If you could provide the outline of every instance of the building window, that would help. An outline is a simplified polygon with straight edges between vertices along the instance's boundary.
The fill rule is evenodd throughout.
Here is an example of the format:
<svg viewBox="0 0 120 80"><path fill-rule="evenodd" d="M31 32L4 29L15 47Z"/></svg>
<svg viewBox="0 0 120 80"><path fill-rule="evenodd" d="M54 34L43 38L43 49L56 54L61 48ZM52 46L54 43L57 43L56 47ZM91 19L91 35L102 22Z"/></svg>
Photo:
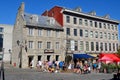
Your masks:
<svg viewBox="0 0 120 80"><path fill-rule="evenodd" d="M118 34L116 34L116 40L118 40Z"/></svg>
<svg viewBox="0 0 120 80"><path fill-rule="evenodd" d="M95 34L95 38L98 38L98 32L96 30Z"/></svg>
<svg viewBox="0 0 120 80"><path fill-rule="evenodd" d="M107 43L105 43L105 51L107 51Z"/></svg>
<svg viewBox="0 0 120 80"><path fill-rule="evenodd" d="M68 32L65 34L70 35L70 28L67 28L66 32Z"/></svg>
<svg viewBox="0 0 120 80"><path fill-rule="evenodd" d="M42 41L38 41L38 49L41 49L42 47Z"/></svg>
<svg viewBox="0 0 120 80"><path fill-rule="evenodd" d="M118 47L119 47L117 42L116 44L116 48L118 51Z"/></svg>
<svg viewBox="0 0 120 80"><path fill-rule="evenodd" d="M51 49L51 42L47 42L47 49Z"/></svg>
<svg viewBox="0 0 120 80"><path fill-rule="evenodd" d="M77 18L74 17L73 19L73 23L76 24L77 24Z"/></svg>
<svg viewBox="0 0 120 80"><path fill-rule="evenodd" d="M104 22L103 26L104 24L104 29L106 29L106 24Z"/></svg>
<svg viewBox="0 0 120 80"><path fill-rule="evenodd" d="M111 24L112 30L114 30L114 26L112 25Z"/></svg>
<svg viewBox="0 0 120 80"><path fill-rule="evenodd" d="M93 35L93 31L90 32L90 37L93 38L94 36Z"/></svg>
<svg viewBox="0 0 120 80"><path fill-rule="evenodd" d="M91 42L91 51L94 51L94 42Z"/></svg>
<svg viewBox="0 0 120 80"><path fill-rule="evenodd" d="M51 30L47 30L47 35L49 38L51 34Z"/></svg>
<svg viewBox="0 0 120 80"><path fill-rule="evenodd" d="M111 43L109 43L109 51L111 51Z"/></svg>
<svg viewBox="0 0 120 80"><path fill-rule="evenodd" d="M93 27L93 23L94 22L90 21L90 26Z"/></svg>
<svg viewBox="0 0 120 80"><path fill-rule="evenodd" d="M3 34L0 34L0 52L2 52L3 48Z"/></svg>
<svg viewBox="0 0 120 80"><path fill-rule="evenodd" d="M29 33L27 33L31 36L33 36L33 28L29 28Z"/></svg>
<svg viewBox="0 0 120 80"><path fill-rule="evenodd" d="M108 28L109 30L110 28L110 24L107 24Z"/></svg>
<svg viewBox="0 0 120 80"><path fill-rule="evenodd" d="M80 50L83 51L84 50L84 46L83 41L80 41Z"/></svg>
<svg viewBox="0 0 120 80"><path fill-rule="evenodd" d="M100 51L103 51L103 43L101 41L100 46Z"/></svg>
<svg viewBox="0 0 120 80"><path fill-rule="evenodd" d="M42 29L38 29L38 36L42 36Z"/></svg>
<svg viewBox="0 0 120 80"><path fill-rule="evenodd" d="M66 41L66 50L71 50L71 41L72 40L68 39Z"/></svg>
<svg viewBox="0 0 120 80"><path fill-rule="evenodd" d="M100 33L100 37L102 40L103 36L102 32L100 32Z"/></svg>
<svg viewBox="0 0 120 80"><path fill-rule="evenodd" d="M115 29L117 32L118 28L117 30L117 25L115 25Z"/></svg>
<svg viewBox="0 0 120 80"><path fill-rule="evenodd" d="M99 24L99 28L102 28L102 24L100 22Z"/></svg>
<svg viewBox="0 0 120 80"><path fill-rule="evenodd" d="M33 49L33 41L29 41L29 49Z"/></svg>
<svg viewBox="0 0 120 80"><path fill-rule="evenodd" d="M116 39L115 38L114 34L112 34L112 40Z"/></svg>
<svg viewBox="0 0 120 80"><path fill-rule="evenodd" d="M66 22L69 23L70 23L70 16L66 16Z"/></svg>
<svg viewBox="0 0 120 80"><path fill-rule="evenodd" d="M95 26L97 29L97 22L95 22Z"/></svg>
<svg viewBox="0 0 120 80"><path fill-rule="evenodd" d="M59 42L56 42L56 49L59 49Z"/></svg>
<svg viewBox="0 0 120 80"><path fill-rule="evenodd" d="M83 37L83 31L84 30L80 29L80 37Z"/></svg>
<svg viewBox="0 0 120 80"><path fill-rule="evenodd" d="M85 26L88 26L88 22L89 21L85 20Z"/></svg>
<svg viewBox="0 0 120 80"><path fill-rule="evenodd" d="M105 32L104 35L105 39L107 39L107 34Z"/></svg>
<svg viewBox="0 0 120 80"><path fill-rule="evenodd" d="M77 29L74 29L74 36L77 36Z"/></svg>
<svg viewBox="0 0 120 80"><path fill-rule="evenodd" d="M85 30L85 37L88 37L88 30Z"/></svg>
<svg viewBox="0 0 120 80"><path fill-rule="evenodd" d="M108 33L108 39L111 39L111 35L112 34Z"/></svg>
<svg viewBox="0 0 120 80"><path fill-rule="evenodd" d="M79 19L79 24L82 25L82 19Z"/></svg>
<svg viewBox="0 0 120 80"><path fill-rule="evenodd" d="M89 42L87 40L86 45L86 51L89 51Z"/></svg>
<svg viewBox="0 0 120 80"><path fill-rule="evenodd" d="M75 51L79 50L78 49L78 41L75 41Z"/></svg>
<svg viewBox="0 0 120 80"><path fill-rule="evenodd" d="M115 51L115 43L113 43L113 51Z"/></svg>
<svg viewBox="0 0 120 80"><path fill-rule="evenodd" d="M3 32L4 29L1 27L0 28L0 32Z"/></svg>
<svg viewBox="0 0 120 80"><path fill-rule="evenodd" d="M56 37L59 37L59 31L57 29L56 33Z"/></svg>
<svg viewBox="0 0 120 80"><path fill-rule="evenodd" d="M96 51L99 51L99 44L100 43L96 42Z"/></svg>

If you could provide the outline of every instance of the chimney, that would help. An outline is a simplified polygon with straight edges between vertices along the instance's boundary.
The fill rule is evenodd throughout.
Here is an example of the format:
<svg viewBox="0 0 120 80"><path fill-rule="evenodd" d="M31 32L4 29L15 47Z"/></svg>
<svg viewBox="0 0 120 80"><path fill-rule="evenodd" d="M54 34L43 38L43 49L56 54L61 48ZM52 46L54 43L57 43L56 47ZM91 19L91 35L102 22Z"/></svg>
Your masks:
<svg viewBox="0 0 120 80"><path fill-rule="evenodd" d="M20 13L24 13L24 6L25 8L24 2L22 2L19 8L18 9L18 10Z"/></svg>
<svg viewBox="0 0 120 80"><path fill-rule="evenodd" d="M90 11L92 12L87 13L93 16L97 15L96 14L96 12L94 11Z"/></svg>

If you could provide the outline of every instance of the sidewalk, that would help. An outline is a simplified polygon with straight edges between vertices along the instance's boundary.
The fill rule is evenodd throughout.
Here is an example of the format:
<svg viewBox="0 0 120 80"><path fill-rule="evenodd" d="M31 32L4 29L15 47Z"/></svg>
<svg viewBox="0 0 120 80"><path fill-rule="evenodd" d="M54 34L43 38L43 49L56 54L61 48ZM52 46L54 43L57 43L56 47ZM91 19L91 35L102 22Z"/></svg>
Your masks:
<svg viewBox="0 0 120 80"><path fill-rule="evenodd" d="M21 71L26 72L24 71L31 72L37 72L39 71L35 68L32 69L28 68L25 69L21 68L17 68L11 65L10 63L6 62L4 64L4 68L6 72L6 70L12 72Z"/></svg>

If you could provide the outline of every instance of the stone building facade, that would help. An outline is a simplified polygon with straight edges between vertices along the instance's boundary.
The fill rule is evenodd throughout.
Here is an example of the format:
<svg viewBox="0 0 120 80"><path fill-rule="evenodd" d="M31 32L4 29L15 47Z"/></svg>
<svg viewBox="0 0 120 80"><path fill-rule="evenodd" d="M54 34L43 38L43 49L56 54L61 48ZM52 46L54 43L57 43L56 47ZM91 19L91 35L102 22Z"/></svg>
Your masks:
<svg viewBox="0 0 120 80"><path fill-rule="evenodd" d="M16 22L13 31L13 45L12 64L17 67L26 68L30 66L30 63L33 59L34 64L32 65L36 66L38 60L45 61L50 61L54 60L58 61L60 60L64 60L64 51L65 47L63 41L64 41L63 34L63 27L52 17L45 16L41 16L34 14L25 13L24 10L24 3L22 3L22 4L18 10L18 15L17 13Z"/></svg>
<svg viewBox="0 0 120 80"><path fill-rule="evenodd" d="M53 60L64 60L67 54L73 56L71 55L78 53L78 54L85 53L91 54L92 53L98 54L101 53L115 53L117 50L119 45L118 36L118 29L119 21L110 19L109 15L106 15L102 17L96 16L96 14L94 11L87 13L83 13L80 7L73 10L57 6L54 7L48 11L46 11L40 16L33 14L25 13L24 10L24 3L21 3L23 4L19 7L15 25L13 31L13 48L12 52L13 52L12 60L12 64L17 67L21 67L24 68L28 67L31 61L33 60L35 66L38 60L40 60L44 61L48 60L52 61Z"/></svg>
<svg viewBox="0 0 120 80"><path fill-rule="evenodd" d="M94 54L105 53L113 53L117 52L117 51L119 44L118 35L119 37L118 30L119 21L111 19L109 15L102 16L104 17L97 16L95 11L92 11L88 13L83 13L81 8L69 9L58 6L56 6L54 7L48 11L45 11L42 15L46 16L51 16L55 18L58 22L59 23L63 26L64 30L64 34L66 35L67 47L66 45L67 52L68 54L81 53L87 53L91 54L96 53Z"/></svg>

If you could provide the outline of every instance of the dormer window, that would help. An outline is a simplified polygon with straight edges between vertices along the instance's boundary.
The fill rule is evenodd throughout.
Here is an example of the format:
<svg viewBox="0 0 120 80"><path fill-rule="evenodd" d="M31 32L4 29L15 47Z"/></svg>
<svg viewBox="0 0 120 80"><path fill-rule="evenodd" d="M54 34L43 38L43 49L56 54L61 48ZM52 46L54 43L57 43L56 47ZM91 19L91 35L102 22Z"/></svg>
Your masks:
<svg viewBox="0 0 120 80"><path fill-rule="evenodd" d="M38 16L37 15L33 15L30 17L31 21L32 22L38 22Z"/></svg>

